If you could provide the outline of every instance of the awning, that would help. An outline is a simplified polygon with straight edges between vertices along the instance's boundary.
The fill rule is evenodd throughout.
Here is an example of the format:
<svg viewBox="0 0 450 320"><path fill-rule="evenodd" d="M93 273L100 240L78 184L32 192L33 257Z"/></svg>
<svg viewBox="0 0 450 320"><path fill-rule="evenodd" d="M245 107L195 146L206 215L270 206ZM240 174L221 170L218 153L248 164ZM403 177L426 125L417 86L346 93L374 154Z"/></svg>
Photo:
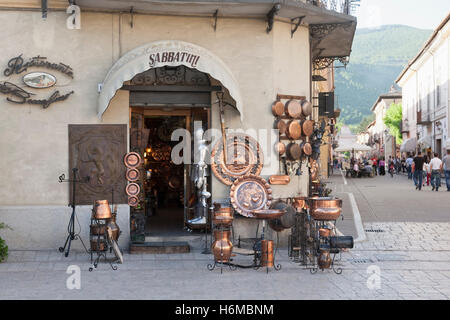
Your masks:
<svg viewBox="0 0 450 320"><path fill-rule="evenodd" d="M418 144L422 147L425 148L431 148L432 144L432 137L428 135L426 135L418 140L417 143Z"/></svg>
<svg viewBox="0 0 450 320"><path fill-rule="evenodd" d="M410 138L405 140L401 145L400 148L400 152L415 152L417 143L416 142L416 138L414 137L415 138Z"/></svg>
<svg viewBox="0 0 450 320"><path fill-rule="evenodd" d="M238 82L229 69L221 59L206 49L191 43L174 40L168 40L166 41L158 41L147 44L134 49L123 55L112 67L104 79L102 89L98 101L98 116L100 119L108 107L117 90L121 88L124 82L132 79L135 75L152 68L167 66L176 66L183 65L187 67L196 69L209 75L222 83L236 103L235 107L240 113L242 122L243 118L242 105L242 100Z"/></svg>

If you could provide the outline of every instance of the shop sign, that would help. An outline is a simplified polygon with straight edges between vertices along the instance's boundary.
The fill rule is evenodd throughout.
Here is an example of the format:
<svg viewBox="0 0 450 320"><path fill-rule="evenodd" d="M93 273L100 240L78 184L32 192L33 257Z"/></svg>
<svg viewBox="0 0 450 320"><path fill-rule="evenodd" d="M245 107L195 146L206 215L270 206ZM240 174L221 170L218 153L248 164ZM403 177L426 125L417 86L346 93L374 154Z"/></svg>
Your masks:
<svg viewBox="0 0 450 320"><path fill-rule="evenodd" d="M27 91L12 82L6 81L0 84L0 93L8 96L6 100L13 103L20 104L26 104L24 103L41 105L44 109L48 108L52 103L66 100L74 91L62 94L57 90L52 93L48 98L42 99L32 99L31 97L36 94ZM7 67L3 73L6 76L11 76L15 74L20 74L27 71L28 68L35 67L45 68L58 71L72 78L73 78L73 71L71 67L62 63L51 63L44 57L37 56L32 58L25 62L21 55L20 55L9 60ZM57 81L56 77L51 74L44 72L30 72L23 77L23 82L28 86L32 88L43 89L52 87Z"/></svg>
<svg viewBox="0 0 450 320"><path fill-rule="evenodd" d="M149 59L149 63L150 67L154 67L157 63L186 63L190 65L190 67L195 68L201 56L185 52L167 51L163 51L165 52L161 52L150 54Z"/></svg>

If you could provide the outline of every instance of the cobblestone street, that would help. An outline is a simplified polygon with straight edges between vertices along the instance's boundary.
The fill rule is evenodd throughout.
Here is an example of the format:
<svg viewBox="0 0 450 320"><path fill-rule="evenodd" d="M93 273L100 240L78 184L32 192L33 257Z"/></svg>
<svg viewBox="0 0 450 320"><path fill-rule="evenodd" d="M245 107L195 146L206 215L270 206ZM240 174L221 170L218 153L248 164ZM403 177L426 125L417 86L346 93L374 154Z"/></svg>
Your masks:
<svg viewBox="0 0 450 320"><path fill-rule="evenodd" d="M438 211L431 208L450 208L450 198L447 193L415 192L405 176L397 176L392 180L382 177L344 182L340 175L335 175L328 181L335 191L354 195L363 224L365 240L356 243L354 249L343 253L339 265L344 269L340 276L329 270L313 274L288 258L286 249L278 251L277 258L282 267L280 271L271 270L266 275L266 270L240 269L233 271L225 267L222 274L219 267L209 272L206 265L212 261L212 256L201 254L203 243L199 240L189 254L154 255L124 255L124 263L114 272L106 263L100 263L97 270L89 272L90 263L88 254L72 252L67 259L56 251L12 251L7 262L0 264L0 299L228 299L448 299L450 295L450 223L444 222L447 212ZM343 221L338 221L338 227L342 233L360 238L355 216L347 198L343 196L345 213ZM69 275L66 271L69 265L78 265L81 269L81 288L70 290L65 286ZM400 198L401 208L392 209L390 204L382 201L387 195L396 193ZM378 204L376 210L384 212L383 222L367 218L373 216L374 201ZM369 184L376 186L369 195L357 189ZM390 212L403 212L404 216L390 216ZM421 199L429 198L434 200L418 201L415 197L420 194ZM408 221L408 212L414 212L412 221ZM423 212L421 221L417 212Z"/></svg>

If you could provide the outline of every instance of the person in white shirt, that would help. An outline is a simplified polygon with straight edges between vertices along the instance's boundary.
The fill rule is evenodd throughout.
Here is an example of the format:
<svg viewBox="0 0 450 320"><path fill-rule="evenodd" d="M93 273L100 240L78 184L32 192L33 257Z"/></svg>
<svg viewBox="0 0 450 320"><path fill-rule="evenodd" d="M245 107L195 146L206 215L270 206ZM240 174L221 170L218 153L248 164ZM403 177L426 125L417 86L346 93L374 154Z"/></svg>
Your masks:
<svg viewBox="0 0 450 320"><path fill-rule="evenodd" d="M442 161L438 158L438 154L434 152L434 158L430 161L431 179L432 190L438 191L438 190L440 186L440 177L442 170L442 165L443 165Z"/></svg>

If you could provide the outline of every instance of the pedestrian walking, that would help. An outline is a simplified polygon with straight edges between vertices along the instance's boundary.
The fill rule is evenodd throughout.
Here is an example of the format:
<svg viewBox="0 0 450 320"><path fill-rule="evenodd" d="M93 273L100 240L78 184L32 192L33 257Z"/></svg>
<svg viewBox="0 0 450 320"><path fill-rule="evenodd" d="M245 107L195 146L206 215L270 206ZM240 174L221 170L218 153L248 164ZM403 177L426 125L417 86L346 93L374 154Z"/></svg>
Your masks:
<svg viewBox="0 0 450 320"><path fill-rule="evenodd" d="M445 173L445 177L446 181L447 191L450 191L450 147L448 147L447 150L447 155L443 157L443 162Z"/></svg>
<svg viewBox="0 0 450 320"><path fill-rule="evenodd" d="M421 190L422 188L423 174L423 169L424 159L421 153L421 151L418 151L417 156L413 158L414 169L413 167L414 182L416 187L416 190Z"/></svg>
<svg viewBox="0 0 450 320"><path fill-rule="evenodd" d="M434 153L434 158L430 161L431 179L432 191L438 191L438 190L440 186L440 178L442 170L443 165L442 161L438 158L438 153Z"/></svg>
<svg viewBox="0 0 450 320"><path fill-rule="evenodd" d="M401 163L402 173L405 173L406 171L406 160L404 156L403 156L401 160Z"/></svg>
<svg viewBox="0 0 450 320"><path fill-rule="evenodd" d="M378 162L379 164L379 172L380 176L383 175L384 177L385 173L385 163L384 158L380 158Z"/></svg>
<svg viewBox="0 0 450 320"><path fill-rule="evenodd" d="M377 170L378 162L376 157L373 157L372 160L372 164L375 177L377 174L378 176Z"/></svg>
<svg viewBox="0 0 450 320"><path fill-rule="evenodd" d="M424 170L426 174L426 185L428 186L430 185L431 173L430 164L427 158L425 162L424 160ZM425 183L424 184L425 186Z"/></svg>
<svg viewBox="0 0 450 320"><path fill-rule="evenodd" d="M405 162L406 164L407 171L408 175L408 179L412 179L412 169L413 159L409 153L408 152L408 157Z"/></svg>

